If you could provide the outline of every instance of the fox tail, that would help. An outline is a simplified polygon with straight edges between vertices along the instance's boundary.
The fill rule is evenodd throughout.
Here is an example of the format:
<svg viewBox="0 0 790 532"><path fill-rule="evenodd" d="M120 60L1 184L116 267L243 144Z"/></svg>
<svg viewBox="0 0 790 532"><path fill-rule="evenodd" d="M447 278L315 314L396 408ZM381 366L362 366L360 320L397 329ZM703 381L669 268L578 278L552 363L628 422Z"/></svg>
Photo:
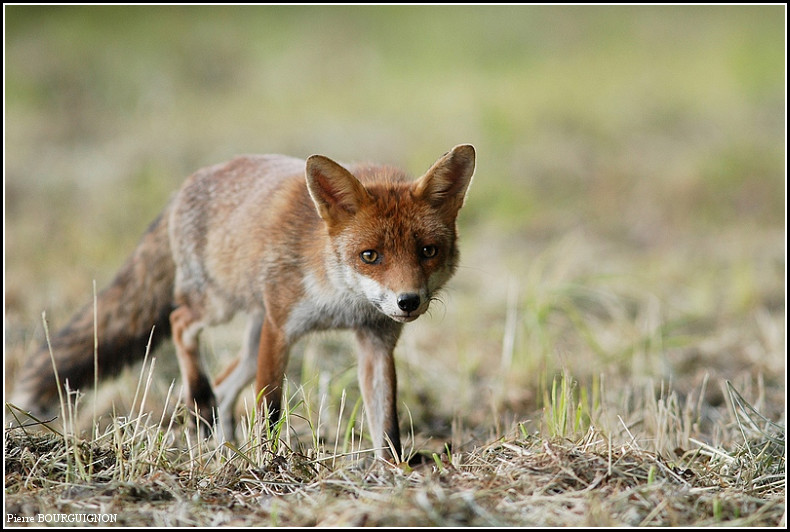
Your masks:
<svg viewBox="0 0 790 532"><path fill-rule="evenodd" d="M51 339L52 358L46 341L34 354L21 370L10 403L18 407L39 415L51 413L59 401L58 384L71 390L83 389L92 385L97 370L99 379L115 375L124 367L144 357L150 338L151 350L170 334L169 314L173 309L173 295L175 272L168 232L169 209L166 209L150 226L135 250L118 272L112 282L98 294L96 313L92 302L86 305L61 329ZM94 368L94 324L97 332L97 368ZM53 367L52 356L57 370L57 379Z"/></svg>

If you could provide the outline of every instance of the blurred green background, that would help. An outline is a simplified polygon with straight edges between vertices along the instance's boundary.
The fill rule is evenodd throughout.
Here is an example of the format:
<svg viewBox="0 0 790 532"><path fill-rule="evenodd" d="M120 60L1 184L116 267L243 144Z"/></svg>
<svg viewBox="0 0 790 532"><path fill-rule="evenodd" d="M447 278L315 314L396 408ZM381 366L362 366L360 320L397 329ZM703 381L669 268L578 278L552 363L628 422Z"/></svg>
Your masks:
<svg viewBox="0 0 790 532"><path fill-rule="evenodd" d="M432 415L453 416L452 408L488 409L488 389L493 407L520 413L537 404L538 376L568 365L581 377L599 374L669 378L682 389L698 385L698 368L726 376L765 374L783 391L785 290L785 6L585 6L107 7L5 6L5 222L7 343L21 359L32 347L43 308L64 324L69 312L90 297L92 278L104 285L187 174L240 153L323 154L342 161L370 160L397 164L418 175L451 146L471 142L478 150L477 174L461 216L463 265L444 302L402 347L403 393L442 404L429 379L445 375L457 404L437 408Z"/></svg>

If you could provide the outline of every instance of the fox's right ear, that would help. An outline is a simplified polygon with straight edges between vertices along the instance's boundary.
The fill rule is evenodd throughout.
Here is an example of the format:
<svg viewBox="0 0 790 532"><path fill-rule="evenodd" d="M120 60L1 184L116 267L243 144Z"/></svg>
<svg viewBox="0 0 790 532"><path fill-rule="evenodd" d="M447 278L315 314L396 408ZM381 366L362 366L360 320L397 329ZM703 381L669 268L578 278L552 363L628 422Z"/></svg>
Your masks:
<svg viewBox="0 0 790 532"><path fill-rule="evenodd" d="M369 198L369 194L363 186L350 172L334 161L322 155L311 155L306 162L306 179L308 190L319 214L327 224L332 225L344 222L354 215Z"/></svg>

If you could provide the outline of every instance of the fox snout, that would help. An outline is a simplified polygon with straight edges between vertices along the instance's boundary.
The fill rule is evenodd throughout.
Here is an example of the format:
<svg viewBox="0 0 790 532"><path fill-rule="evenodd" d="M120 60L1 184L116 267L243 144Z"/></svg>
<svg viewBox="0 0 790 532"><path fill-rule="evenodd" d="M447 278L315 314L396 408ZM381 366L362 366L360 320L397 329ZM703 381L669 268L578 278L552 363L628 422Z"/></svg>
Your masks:
<svg viewBox="0 0 790 532"><path fill-rule="evenodd" d="M405 323L413 321L426 312L428 308L429 298L417 292L403 292L398 294L394 297L397 308L397 310L391 308L389 312L385 311L388 316L396 321Z"/></svg>
<svg viewBox="0 0 790 532"><path fill-rule="evenodd" d="M368 298L376 305L378 309L392 319L399 322L405 323L410 322L415 320L427 311L431 299L426 290L422 289L415 291L394 291L383 289L379 296L371 298L369 293Z"/></svg>
<svg viewBox="0 0 790 532"><path fill-rule="evenodd" d="M417 293L408 292L406 293L402 293L397 296L397 304L399 308L405 312L409 313L414 311L418 309L422 301L420 295Z"/></svg>

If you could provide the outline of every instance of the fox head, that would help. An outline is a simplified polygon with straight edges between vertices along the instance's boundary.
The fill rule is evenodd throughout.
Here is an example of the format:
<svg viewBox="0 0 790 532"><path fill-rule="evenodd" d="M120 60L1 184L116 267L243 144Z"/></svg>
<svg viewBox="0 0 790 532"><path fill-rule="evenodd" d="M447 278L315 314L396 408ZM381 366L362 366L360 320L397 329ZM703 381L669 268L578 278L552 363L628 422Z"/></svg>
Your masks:
<svg viewBox="0 0 790 532"><path fill-rule="evenodd" d="M465 198L475 168L475 151L472 145L459 145L443 156L420 178L411 182L403 179L402 175L380 167L360 167L357 171L359 179L344 167L324 156L314 155L308 158L306 164L307 187L319 215L325 223L333 252L328 266L338 274L345 286L354 290L389 318L402 323L413 321L427 310L431 299L453 274L458 262L456 218Z"/></svg>

